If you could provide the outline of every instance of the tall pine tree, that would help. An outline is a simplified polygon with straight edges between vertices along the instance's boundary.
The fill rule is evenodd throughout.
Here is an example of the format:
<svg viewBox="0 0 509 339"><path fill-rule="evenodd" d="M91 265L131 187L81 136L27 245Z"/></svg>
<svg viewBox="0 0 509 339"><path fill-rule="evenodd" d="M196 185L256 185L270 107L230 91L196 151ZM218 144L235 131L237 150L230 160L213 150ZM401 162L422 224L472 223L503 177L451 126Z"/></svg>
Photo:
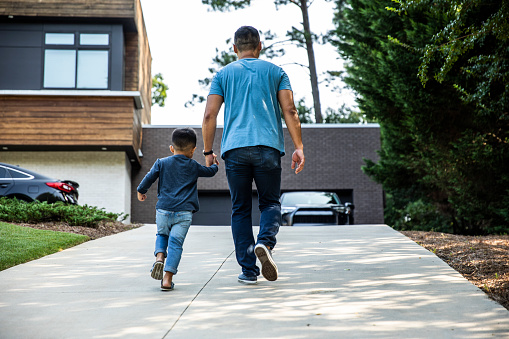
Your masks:
<svg viewBox="0 0 509 339"><path fill-rule="evenodd" d="M360 94L359 107L369 116L378 120L381 126L382 146L379 163L368 162L365 171L383 185L388 197L386 221L401 228L416 225L411 219L420 217L419 213L428 215L423 222L431 223L431 227L440 226L445 232L450 230L460 233L480 233L490 231L503 231L503 223L508 221L507 209L502 203L507 197L507 177L500 172L503 167L501 153L493 154L480 146L484 140L479 132L479 126L489 124L476 104L463 99L457 84L464 84L469 80L463 78L460 64L453 65L446 76L438 81L431 79L423 86L417 75L422 62L422 52L437 33L453 20L448 14L429 10L429 6L408 7L405 15L397 15L385 9L394 3L388 0L338 0L335 19L336 30L331 32L340 53L348 62L346 82ZM432 74L440 72L441 62L431 59L426 66ZM416 206L426 206L419 210ZM469 56L459 56L463 59Z"/></svg>

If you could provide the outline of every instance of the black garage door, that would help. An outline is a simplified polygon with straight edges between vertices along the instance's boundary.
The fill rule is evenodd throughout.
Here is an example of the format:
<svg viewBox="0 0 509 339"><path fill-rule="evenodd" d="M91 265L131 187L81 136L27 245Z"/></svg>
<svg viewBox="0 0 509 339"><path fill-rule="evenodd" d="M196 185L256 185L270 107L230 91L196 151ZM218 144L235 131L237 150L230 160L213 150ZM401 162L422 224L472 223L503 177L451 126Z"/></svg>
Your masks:
<svg viewBox="0 0 509 339"><path fill-rule="evenodd" d="M229 191L221 191L207 192L199 191L200 211L193 215L193 225L231 225L231 200ZM260 213L258 207L258 200L256 192L253 192L253 204L252 215L253 225L259 225Z"/></svg>

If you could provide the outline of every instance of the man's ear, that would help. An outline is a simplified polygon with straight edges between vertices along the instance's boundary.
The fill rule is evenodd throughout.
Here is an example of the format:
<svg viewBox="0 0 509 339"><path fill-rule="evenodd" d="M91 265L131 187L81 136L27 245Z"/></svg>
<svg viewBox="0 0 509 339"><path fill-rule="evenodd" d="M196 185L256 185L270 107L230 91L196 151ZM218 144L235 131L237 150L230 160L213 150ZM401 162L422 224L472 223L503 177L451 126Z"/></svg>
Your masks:
<svg viewBox="0 0 509 339"><path fill-rule="evenodd" d="M258 50L261 51L262 49L262 42L260 41L258 46Z"/></svg>
<svg viewBox="0 0 509 339"><path fill-rule="evenodd" d="M233 47L235 55L236 54L238 54L238 50L236 45L234 43Z"/></svg>
<svg viewBox="0 0 509 339"><path fill-rule="evenodd" d="M171 152L174 153L175 153L175 150L173 146L174 145L170 145L169 147Z"/></svg>

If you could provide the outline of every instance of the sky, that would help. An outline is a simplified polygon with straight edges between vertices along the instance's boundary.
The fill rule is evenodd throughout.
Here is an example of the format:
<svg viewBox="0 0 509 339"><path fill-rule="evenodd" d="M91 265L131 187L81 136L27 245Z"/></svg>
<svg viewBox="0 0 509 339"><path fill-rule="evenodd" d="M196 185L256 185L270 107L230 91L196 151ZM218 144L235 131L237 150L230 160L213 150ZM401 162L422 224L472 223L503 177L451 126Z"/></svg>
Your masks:
<svg viewBox="0 0 509 339"><path fill-rule="evenodd" d="M191 100L193 93L207 97L208 90L199 85L198 80L210 77L209 68L214 67L212 60L216 55L216 48L222 51L230 47L224 42L229 38L233 38L234 32L241 26L250 25L264 32L269 30L283 38L292 25L301 30L302 15L299 8L295 5L280 6L278 11L272 0L254 0L249 8L224 13L211 11L198 0L173 1L163 0L141 0L142 8L152 56L152 75L161 73L168 88L165 107L152 106L152 125L180 125L197 126L202 124L205 103L186 108L185 103ZM286 57L269 60L283 68L289 76L296 101L304 97L306 106L312 107L312 96L308 70L292 63L307 64L307 55L305 49L292 47L288 47ZM323 0L315 0L309 9L311 30L318 34L325 33L334 28L332 21L334 8L334 4ZM315 56L319 80L326 79L323 73L329 70L342 70L343 63L333 46L314 44ZM328 106L336 109L345 104L350 107L355 106L355 95L345 88L339 92L333 92L322 82L319 89L323 113ZM218 117L218 124L222 125L223 114Z"/></svg>

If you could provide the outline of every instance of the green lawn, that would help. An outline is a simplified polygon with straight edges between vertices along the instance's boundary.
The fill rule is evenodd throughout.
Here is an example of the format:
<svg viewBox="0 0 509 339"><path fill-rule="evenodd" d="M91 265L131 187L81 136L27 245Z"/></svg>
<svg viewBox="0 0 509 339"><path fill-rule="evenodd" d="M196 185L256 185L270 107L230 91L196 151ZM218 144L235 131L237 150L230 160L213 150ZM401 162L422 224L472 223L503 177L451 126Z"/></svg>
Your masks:
<svg viewBox="0 0 509 339"><path fill-rule="evenodd" d="M42 257L82 243L90 239L86 236L68 233L34 229L0 222L0 271L16 265L40 258Z"/></svg>

